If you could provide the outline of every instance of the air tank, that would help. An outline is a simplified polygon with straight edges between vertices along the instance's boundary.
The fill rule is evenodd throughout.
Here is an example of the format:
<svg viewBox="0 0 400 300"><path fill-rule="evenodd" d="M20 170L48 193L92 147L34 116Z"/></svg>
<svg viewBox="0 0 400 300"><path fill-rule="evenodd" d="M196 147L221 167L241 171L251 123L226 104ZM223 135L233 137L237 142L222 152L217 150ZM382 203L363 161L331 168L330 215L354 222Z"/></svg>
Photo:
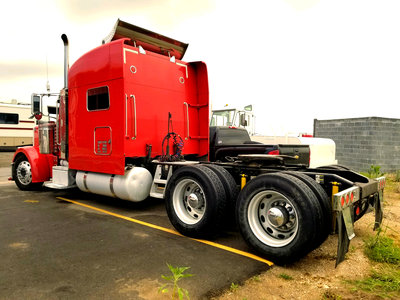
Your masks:
<svg viewBox="0 0 400 300"><path fill-rule="evenodd" d="M114 175L81 171L77 171L76 180L77 185L81 191L113 197L136 202L142 201L148 197L152 183L152 175L147 169L140 167L135 167L125 170L125 175Z"/></svg>
<svg viewBox="0 0 400 300"><path fill-rule="evenodd" d="M47 122L43 123L39 123L38 129L39 131L39 152L42 154L50 154L54 153L54 143L55 145L54 136L54 129L56 125L54 122Z"/></svg>

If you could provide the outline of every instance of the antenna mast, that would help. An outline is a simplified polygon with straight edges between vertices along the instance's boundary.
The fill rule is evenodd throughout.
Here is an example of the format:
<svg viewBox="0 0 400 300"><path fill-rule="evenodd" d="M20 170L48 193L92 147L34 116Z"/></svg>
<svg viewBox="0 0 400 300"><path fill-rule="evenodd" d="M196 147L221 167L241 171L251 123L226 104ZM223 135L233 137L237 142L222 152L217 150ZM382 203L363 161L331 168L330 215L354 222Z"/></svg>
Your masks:
<svg viewBox="0 0 400 300"><path fill-rule="evenodd" d="M46 54L46 75L47 79L46 88L47 92L50 92L50 86L48 76L48 58Z"/></svg>

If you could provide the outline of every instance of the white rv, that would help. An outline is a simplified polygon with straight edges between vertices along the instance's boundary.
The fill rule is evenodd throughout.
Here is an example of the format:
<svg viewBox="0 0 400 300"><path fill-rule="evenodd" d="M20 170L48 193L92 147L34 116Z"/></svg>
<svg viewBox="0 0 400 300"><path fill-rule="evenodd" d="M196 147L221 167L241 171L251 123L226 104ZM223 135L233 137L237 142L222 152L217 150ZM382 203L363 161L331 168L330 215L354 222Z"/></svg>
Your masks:
<svg viewBox="0 0 400 300"><path fill-rule="evenodd" d="M19 146L29 145L33 145L33 129L35 125L35 119L30 119L31 113L31 108L30 104L23 104L14 102L12 103L8 103L0 102L0 150L9 150L14 149Z"/></svg>

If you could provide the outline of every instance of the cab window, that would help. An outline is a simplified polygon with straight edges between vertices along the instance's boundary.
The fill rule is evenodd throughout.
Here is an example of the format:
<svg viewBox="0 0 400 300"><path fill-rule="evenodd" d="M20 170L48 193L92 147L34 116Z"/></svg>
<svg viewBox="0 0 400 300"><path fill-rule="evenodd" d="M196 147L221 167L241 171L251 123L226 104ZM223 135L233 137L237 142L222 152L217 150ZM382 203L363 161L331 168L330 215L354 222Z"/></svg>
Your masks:
<svg viewBox="0 0 400 300"><path fill-rule="evenodd" d="M105 110L109 109L110 104L109 97L109 91L107 86L102 86L104 87L99 87L91 89L88 89L87 94L87 110L90 111Z"/></svg>

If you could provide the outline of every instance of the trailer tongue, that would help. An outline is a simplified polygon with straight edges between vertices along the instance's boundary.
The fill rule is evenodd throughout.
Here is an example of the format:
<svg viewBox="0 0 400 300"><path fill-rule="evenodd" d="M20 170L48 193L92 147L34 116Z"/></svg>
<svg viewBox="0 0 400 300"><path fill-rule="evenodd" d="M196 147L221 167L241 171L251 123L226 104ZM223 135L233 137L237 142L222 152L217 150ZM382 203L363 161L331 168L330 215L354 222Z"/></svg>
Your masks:
<svg viewBox="0 0 400 300"><path fill-rule="evenodd" d="M187 48L186 44L118 20L113 30L100 46L85 54L69 68L68 57L68 41L66 34L62 36L65 47L65 86L58 96L55 120L40 120L34 132L34 146L18 148L12 161L12 177L20 189L25 190L46 186L59 189L77 187L84 191L137 202L152 197L165 199L167 214L174 227L183 234L194 237L207 238L226 228L226 223L236 222L245 241L259 253L277 263L288 263L300 258L320 245L331 232L339 232L337 264L343 260L350 241L354 236L353 225L367 210L371 204L375 209L375 230L382 222L382 203L385 178L369 179L346 168L338 166L309 168L309 147L302 145L267 145L251 142L245 129L225 127L209 127L209 109L207 68L203 62L185 62L181 60ZM33 94L32 99L35 115L42 116L42 98L51 94Z"/></svg>

